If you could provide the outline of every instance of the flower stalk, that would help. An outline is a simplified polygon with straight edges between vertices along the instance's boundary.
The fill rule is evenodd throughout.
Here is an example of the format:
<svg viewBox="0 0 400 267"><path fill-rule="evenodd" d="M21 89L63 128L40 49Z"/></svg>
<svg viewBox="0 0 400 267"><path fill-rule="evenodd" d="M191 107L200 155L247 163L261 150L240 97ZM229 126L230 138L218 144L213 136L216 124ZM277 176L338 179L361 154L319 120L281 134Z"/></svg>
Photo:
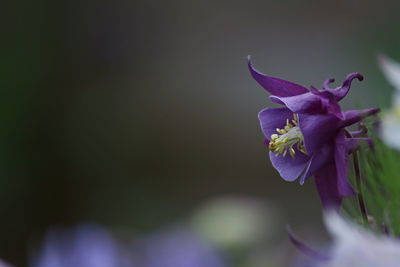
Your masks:
<svg viewBox="0 0 400 267"><path fill-rule="evenodd" d="M360 209L363 220L365 224L368 224L368 216L365 204L362 193L361 176L357 151L355 151L352 153L353 159L353 163L355 176L356 184L357 197L359 204Z"/></svg>

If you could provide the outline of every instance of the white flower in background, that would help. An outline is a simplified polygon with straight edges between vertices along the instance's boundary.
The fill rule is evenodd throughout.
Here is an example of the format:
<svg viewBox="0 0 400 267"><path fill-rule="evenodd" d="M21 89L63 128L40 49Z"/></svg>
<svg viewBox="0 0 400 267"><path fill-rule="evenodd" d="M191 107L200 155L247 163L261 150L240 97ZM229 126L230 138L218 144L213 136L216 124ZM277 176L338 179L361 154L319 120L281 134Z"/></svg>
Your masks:
<svg viewBox="0 0 400 267"><path fill-rule="evenodd" d="M387 236L379 236L347 221L334 212L326 214L325 219L325 223L334 240L333 245L329 254L329 260L320 263L316 266L320 267L400 267L400 240Z"/></svg>
<svg viewBox="0 0 400 267"><path fill-rule="evenodd" d="M227 196L220 197L210 200L203 204L193 216L192 224L195 231L212 243L218 247L225 249L236 248L241 248L250 246L269 237L274 233L274 229L278 221L277 212L264 202L250 197L242 197Z"/></svg>
<svg viewBox="0 0 400 267"><path fill-rule="evenodd" d="M390 110L387 110L382 113L381 136L384 142L389 146L396 149L400 149L400 84L400 63L397 62L383 55L378 55L378 61L382 71L387 80L390 82L395 89L393 93L392 100L392 106Z"/></svg>

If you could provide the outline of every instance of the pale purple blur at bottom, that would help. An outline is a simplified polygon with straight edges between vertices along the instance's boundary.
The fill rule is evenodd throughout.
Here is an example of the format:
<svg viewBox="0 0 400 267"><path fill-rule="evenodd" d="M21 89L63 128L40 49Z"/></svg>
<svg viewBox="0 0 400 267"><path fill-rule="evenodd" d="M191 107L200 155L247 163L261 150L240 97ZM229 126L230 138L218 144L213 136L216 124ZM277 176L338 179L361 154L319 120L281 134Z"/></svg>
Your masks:
<svg viewBox="0 0 400 267"><path fill-rule="evenodd" d="M57 229L50 230L46 236L42 248L34 255L30 267L205 267L226 267L220 254L207 243L192 232L183 228L172 228L142 237L136 240L131 244L123 246L116 241L108 231L97 225L88 224L79 226L74 229L65 230Z"/></svg>
<svg viewBox="0 0 400 267"><path fill-rule="evenodd" d="M220 267L227 267L221 255L208 244L192 232L184 228L172 228L165 231L155 233L142 239L137 240L134 245L134 251L133 255L136 266L145 267Z"/></svg>
<svg viewBox="0 0 400 267"><path fill-rule="evenodd" d="M40 251L32 260L31 267L115 267L120 266L119 261L119 253L117 245L112 236L104 229L97 225L88 224L79 226L74 229L54 229L49 231L45 237L43 246Z"/></svg>

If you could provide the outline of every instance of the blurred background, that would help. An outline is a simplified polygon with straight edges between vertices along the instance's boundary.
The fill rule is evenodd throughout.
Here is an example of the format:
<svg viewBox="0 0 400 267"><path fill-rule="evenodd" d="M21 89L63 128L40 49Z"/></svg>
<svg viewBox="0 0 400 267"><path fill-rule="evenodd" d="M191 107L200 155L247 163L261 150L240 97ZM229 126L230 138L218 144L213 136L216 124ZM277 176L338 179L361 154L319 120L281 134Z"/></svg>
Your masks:
<svg viewBox="0 0 400 267"><path fill-rule="evenodd" d="M252 55L254 64L260 71L307 86L314 85L319 89L326 78L335 77L338 85L349 72L360 72L366 77L362 83L354 82L350 95L344 101L344 109L389 104L391 88L380 73L376 61L376 52L383 52L395 59L400 60L399 1L335 1L299 0L202 1L198 0L148 1L115 0L23 1L6 2L1 17L2 24L0 70L1 75L0 188L0 258L18 266L27 265L29 251L38 244L49 227L59 225L68 227L80 222L95 222L103 225L118 235L143 235L172 224L191 221L207 202L223 197L257 200L267 218L263 227L274 227L267 239L285 255L295 253L285 233L285 224L289 223L300 235L313 242L323 242L327 237L321 219L321 206L312 179L303 186L283 181L270 164L257 117L258 112L271 104L266 93L251 77L247 69L246 56Z"/></svg>

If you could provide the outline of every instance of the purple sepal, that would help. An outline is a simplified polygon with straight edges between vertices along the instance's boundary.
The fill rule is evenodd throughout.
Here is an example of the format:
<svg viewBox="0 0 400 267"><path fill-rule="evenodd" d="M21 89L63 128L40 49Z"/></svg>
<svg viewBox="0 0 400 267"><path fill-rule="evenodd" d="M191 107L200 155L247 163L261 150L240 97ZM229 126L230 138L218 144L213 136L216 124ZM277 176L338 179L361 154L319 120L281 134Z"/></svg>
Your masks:
<svg viewBox="0 0 400 267"><path fill-rule="evenodd" d="M308 155L312 155L320 149L325 144L334 137L337 132L338 128L337 126L340 120L336 117L332 115L328 114L318 114L314 115L304 114L298 114L299 126L303 135L304 140L304 144Z"/></svg>
<svg viewBox="0 0 400 267"><path fill-rule="evenodd" d="M337 181L338 193L342 196L347 196L352 195L355 193L350 185L347 180L348 166L348 149L346 146L346 139L345 134L343 129L338 134L335 139L335 149L334 154L338 183Z"/></svg>
<svg viewBox="0 0 400 267"><path fill-rule="evenodd" d="M339 127L342 128L352 125L358 122L363 119L363 118L368 116L373 115L379 112L381 110L378 108L368 108L370 109L356 110L351 110L343 112L344 118L341 122L340 121Z"/></svg>
<svg viewBox="0 0 400 267"><path fill-rule="evenodd" d="M315 183L324 209L332 209L338 211L341 203L342 197L338 190L338 178L335 163L331 162L319 170L315 174Z"/></svg>
<svg viewBox="0 0 400 267"><path fill-rule="evenodd" d="M268 76L262 73L253 67L250 60L250 56L248 56L248 67L253 78L265 89L273 95L278 96L284 97L297 95L302 94L308 92L308 90L302 86L285 80Z"/></svg>
<svg viewBox="0 0 400 267"><path fill-rule="evenodd" d="M271 101L276 103L285 105L290 110L295 113L307 113L312 114L321 113L324 108L321 101L321 98L314 94L308 92L303 94L292 96L286 97L270 96Z"/></svg>

